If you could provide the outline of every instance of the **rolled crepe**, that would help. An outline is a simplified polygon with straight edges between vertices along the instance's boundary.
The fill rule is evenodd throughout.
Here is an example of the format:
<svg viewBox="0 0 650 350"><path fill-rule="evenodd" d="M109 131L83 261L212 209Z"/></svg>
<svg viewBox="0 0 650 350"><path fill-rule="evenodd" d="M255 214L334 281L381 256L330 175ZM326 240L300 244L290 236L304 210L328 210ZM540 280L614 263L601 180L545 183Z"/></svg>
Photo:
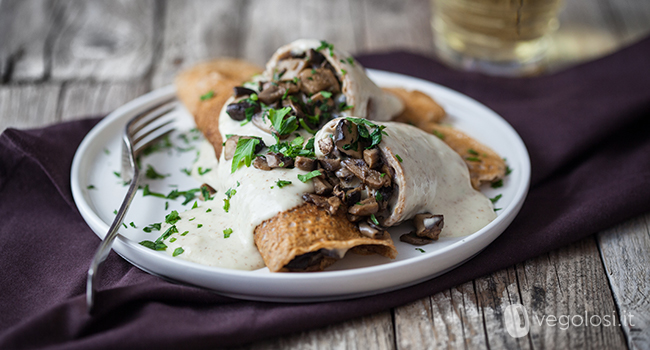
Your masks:
<svg viewBox="0 0 650 350"><path fill-rule="evenodd" d="M394 189L389 201L388 216L378 218L381 224L386 227L393 226L410 219L420 213L440 214L444 216L444 227L440 237L452 237L468 235L477 231L493 220L496 216L490 200L471 186L468 168L459 155L437 137L407 124L392 122L381 122L376 124L384 125L386 134L378 146L384 161L390 168ZM316 156L323 156L319 140L328 138L333 135L339 118L327 123L316 135Z"/></svg>
<svg viewBox="0 0 650 350"><path fill-rule="evenodd" d="M319 51L332 66L337 73L337 77L341 83L341 91L345 95L347 105L352 107L341 114L345 116L353 116L382 121L387 121L400 114L404 108L401 100L391 93L385 92L369 79L363 67L348 54L331 46L327 47L322 41L307 39L301 39L281 47L275 52L267 64L264 76L265 80L271 80L275 74L283 71L287 72L280 77L280 81L291 81L303 67L305 60L291 57L304 55L311 49L323 48Z"/></svg>

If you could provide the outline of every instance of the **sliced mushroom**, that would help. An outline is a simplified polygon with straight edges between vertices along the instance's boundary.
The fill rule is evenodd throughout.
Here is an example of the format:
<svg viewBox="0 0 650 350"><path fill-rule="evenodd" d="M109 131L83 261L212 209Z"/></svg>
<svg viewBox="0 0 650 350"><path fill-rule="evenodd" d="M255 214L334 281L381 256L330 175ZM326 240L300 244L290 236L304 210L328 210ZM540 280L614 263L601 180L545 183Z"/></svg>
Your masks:
<svg viewBox="0 0 650 350"><path fill-rule="evenodd" d="M269 105L281 99L285 92L285 89L281 88L278 84L265 84L265 87L258 95L259 100L265 104Z"/></svg>
<svg viewBox="0 0 650 350"><path fill-rule="evenodd" d="M308 64L314 69L319 68L324 61L325 61L325 57L320 53L314 50L315 49L310 49L306 54Z"/></svg>
<svg viewBox="0 0 650 350"><path fill-rule="evenodd" d="M343 207L341 200L337 197L333 196L327 199L327 201L329 205L329 207L327 208L330 213L330 214L334 215L338 214Z"/></svg>
<svg viewBox="0 0 650 350"><path fill-rule="evenodd" d="M232 159L236 150L237 144L238 139L239 141L239 136L230 136L225 142L224 145L224 158L226 161Z"/></svg>
<svg viewBox="0 0 650 350"><path fill-rule="evenodd" d="M330 138L325 138L318 141L318 145L321 152L325 155L329 155L332 151L334 148L334 144L332 139Z"/></svg>
<svg viewBox="0 0 650 350"><path fill-rule="evenodd" d="M377 212L379 208L378 204L373 197L369 197L358 203L349 208L348 211L351 214L361 216L367 216L373 214Z"/></svg>
<svg viewBox="0 0 650 350"><path fill-rule="evenodd" d="M355 187L357 188L350 189L345 192L344 199L343 201L346 205L351 206L355 204L356 203L360 202L362 190L361 187Z"/></svg>
<svg viewBox="0 0 650 350"><path fill-rule="evenodd" d="M433 242L433 240L429 238L425 237L419 237L414 233L416 232L411 232L400 236L400 241L410 244L418 246L425 245Z"/></svg>
<svg viewBox="0 0 650 350"><path fill-rule="evenodd" d="M352 222L356 222L361 221L364 217L351 214L348 213L347 215L348 221Z"/></svg>
<svg viewBox="0 0 650 350"><path fill-rule="evenodd" d="M316 164L316 160L314 159L302 156L297 156L294 163L296 167L302 170L308 171L312 171L315 168Z"/></svg>
<svg viewBox="0 0 650 350"><path fill-rule="evenodd" d="M381 160L380 153L379 149L375 148L371 149L367 149L363 151L363 158L365 162L370 169L374 169L378 168L381 164Z"/></svg>
<svg viewBox="0 0 650 350"><path fill-rule="evenodd" d="M233 88L233 93L235 98L237 98L245 96L249 96L257 93L253 90L242 86L237 86Z"/></svg>
<svg viewBox="0 0 650 350"><path fill-rule="evenodd" d="M426 237L434 240L438 239L442 229L444 226L444 219L443 215L435 215L428 213L414 215L413 222L416 228L415 232L417 236L422 237Z"/></svg>
<svg viewBox="0 0 650 350"><path fill-rule="evenodd" d="M313 177L312 180L314 186L314 190L317 194L322 195L329 195L332 191L333 187L328 181L323 179L319 177Z"/></svg>
<svg viewBox="0 0 650 350"><path fill-rule="evenodd" d="M286 81L290 81L297 77L302 70L306 68L307 63L304 59L296 58L286 59L282 60L277 63L277 68L278 72L285 72L281 75L279 80Z"/></svg>
<svg viewBox="0 0 650 350"><path fill-rule="evenodd" d="M316 194L310 193L304 193L302 199L306 202L314 204L319 207L325 208L329 207L328 199L325 197Z"/></svg>
<svg viewBox="0 0 650 350"><path fill-rule="evenodd" d="M255 114L252 118L252 123L261 130L270 134L274 134L274 128L273 130L272 124L268 117L265 117L265 112L260 112Z"/></svg>
<svg viewBox="0 0 650 350"><path fill-rule="evenodd" d="M253 166L258 169L268 171L272 169L273 168L269 167L265 157L263 156L256 156L254 160L253 161Z"/></svg>
<svg viewBox="0 0 650 350"><path fill-rule="evenodd" d="M269 152L265 154L266 162L270 168L289 168L293 167L294 163L292 158L282 155L284 154L273 152Z"/></svg>
<svg viewBox="0 0 650 350"><path fill-rule="evenodd" d="M358 226L360 231L363 235L374 239L383 236L384 231L371 226L366 222L362 222L358 224Z"/></svg>
<svg viewBox="0 0 650 350"><path fill-rule="evenodd" d="M301 90L307 94L312 95L321 91L326 91L336 93L340 92L340 85L335 75L330 69L324 68L318 68L314 69L306 69L300 72L298 76L301 82Z"/></svg>
<svg viewBox="0 0 650 350"><path fill-rule="evenodd" d="M226 108L226 112L233 120L240 121L246 119L246 109L253 113L257 113L261 110L259 104L254 104L246 100L241 100L241 101L229 104Z"/></svg>
<svg viewBox="0 0 650 350"><path fill-rule="evenodd" d="M340 169L341 169L341 162L339 158L334 159L326 158L327 159L323 159L319 160L320 165L326 170L329 171L334 172Z"/></svg>
<svg viewBox="0 0 650 350"><path fill-rule="evenodd" d="M362 158L362 151L357 143L358 143L358 129L356 125L346 119L341 119L338 123L335 129L333 141L338 151L354 158Z"/></svg>

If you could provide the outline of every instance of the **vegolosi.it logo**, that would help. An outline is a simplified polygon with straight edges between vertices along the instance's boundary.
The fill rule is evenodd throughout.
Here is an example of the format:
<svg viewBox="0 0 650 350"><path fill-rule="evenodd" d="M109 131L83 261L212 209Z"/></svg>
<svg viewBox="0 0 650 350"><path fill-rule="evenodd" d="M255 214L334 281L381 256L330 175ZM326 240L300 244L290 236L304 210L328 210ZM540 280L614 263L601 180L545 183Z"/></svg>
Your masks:
<svg viewBox="0 0 650 350"><path fill-rule="evenodd" d="M519 338L525 336L529 333L530 329L530 325L528 315L526 310L522 304L516 303L507 306L504 311L504 319L506 330L511 336L515 338Z"/></svg>

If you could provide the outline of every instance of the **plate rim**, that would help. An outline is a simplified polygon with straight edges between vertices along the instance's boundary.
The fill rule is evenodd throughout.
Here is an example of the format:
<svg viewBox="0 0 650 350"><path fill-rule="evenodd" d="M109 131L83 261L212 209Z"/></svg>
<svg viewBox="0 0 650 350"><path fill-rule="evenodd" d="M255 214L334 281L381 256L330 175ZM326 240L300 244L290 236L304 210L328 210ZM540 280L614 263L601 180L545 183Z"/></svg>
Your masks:
<svg viewBox="0 0 650 350"><path fill-rule="evenodd" d="M244 282L252 276L260 283L283 283L308 282L352 278L362 276L373 276L412 265L417 265L429 260L443 259L452 252L465 247L471 250L476 244L482 246L466 258L453 265L454 268L465 262L485 248L505 230L518 213L527 195L530 184L531 172L530 158L524 142L514 128L502 117L485 105L464 94L433 82L397 73L368 69L368 75L374 80L394 80L403 81L405 86L418 85L429 85L455 98L464 100L487 112L492 122L496 122L509 136L509 142L514 142L513 148L517 151L521 174L519 183L512 185L517 187L512 201L497 218L478 231L433 253L384 264L345 270L325 271L311 274L271 273L264 274L202 265L180 259L175 259L174 264L181 268L199 269L203 273L225 275L235 282ZM174 94L176 90L173 85L168 85L140 96L118 108L103 119L86 135L75 153L71 169L71 189L75 203L85 221L100 239L108 231L108 226L94 211L86 199L83 191L81 170L87 153L93 142L108 127L122 119L126 120L153 104ZM308 295L264 295L243 293L231 290L216 289L199 283L199 286L213 290L219 293L245 299L277 301L288 300L293 302L302 300L306 301L354 298L358 296L381 293L415 284L411 281L382 288L350 293L327 293L313 297ZM150 250L119 234L113 248L118 254L138 268L148 271L148 267L140 267L131 254L135 252L143 255L142 259L160 260L160 254ZM416 278L417 282L432 278L449 270L451 267ZM106 227L102 234L96 229ZM183 283L198 284L181 279ZM494 230L500 231L495 235ZM391 84L377 84L385 86Z"/></svg>

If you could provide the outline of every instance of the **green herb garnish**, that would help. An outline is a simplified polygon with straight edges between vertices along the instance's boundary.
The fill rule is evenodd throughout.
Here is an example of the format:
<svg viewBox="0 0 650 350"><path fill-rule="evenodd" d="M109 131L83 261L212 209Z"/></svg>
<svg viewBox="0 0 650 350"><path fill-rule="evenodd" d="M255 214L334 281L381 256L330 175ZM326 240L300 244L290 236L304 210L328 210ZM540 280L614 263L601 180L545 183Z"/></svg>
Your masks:
<svg viewBox="0 0 650 350"><path fill-rule="evenodd" d="M134 228L137 228L135 224L133 223L135 222L130 222L129 225Z"/></svg>
<svg viewBox="0 0 650 350"><path fill-rule="evenodd" d="M179 247L175 249L172 255L174 256L172 257L175 257L183 253L184 251L185 250L181 247Z"/></svg>
<svg viewBox="0 0 650 350"><path fill-rule="evenodd" d="M147 183L143 189L143 197L146 196L152 196L160 198L168 198L164 194L150 191L149 186Z"/></svg>
<svg viewBox="0 0 650 350"><path fill-rule="evenodd" d="M173 210L170 214L166 215L165 220L165 222L172 225L178 222L181 218L178 212L179 211Z"/></svg>
<svg viewBox="0 0 650 350"><path fill-rule="evenodd" d="M256 147L260 141L258 138L252 138L248 139L240 138L237 143L237 146L233 157L231 169L231 173L233 173L237 170L241 163L243 163L248 167L250 166Z"/></svg>
<svg viewBox="0 0 650 350"><path fill-rule="evenodd" d="M499 180L492 183L491 186L491 187L497 189L495 188L499 188L503 186L503 181L504 180L500 179Z"/></svg>
<svg viewBox="0 0 650 350"><path fill-rule="evenodd" d="M149 233L155 230L159 231L161 228L162 223L152 223L154 224L150 224L150 225L143 228L143 231Z"/></svg>
<svg viewBox="0 0 650 350"><path fill-rule="evenodd" d="M432 133L433 134L439 138L439 139L443 140L445 139L445 135L442 133L436 130L433 130Z"/></svg>
<svg viewBox="0 0 650 350"><path fill-rule="evenodd" d="M276 183L276 184L279 188L283 188L285 186L292 184L292 182L290 181L277 179L279 180Z"/></svg>
<svg viewBox="0 0 650 350"><path fill-rule="evenodd" d="M400 163L403 162L402 158L397 154L395 154L395 156Z"/></svg>
<svg viewBox="0 0 650 350"><path fill-rule="evenodd" d="M226 228L228 229L223 230L224 238L229 238L233 231L231 228Z"/></svg>
<svg viewBox="0 0 650 350"><path fill-rule="evenodd" d="M87 188L89 190L95 189L97 188L93 185L88 185Z"/></svg>
<svg viewBox="0 0 650 350"><path fill-rule="evenodd" d="M414 248L417 250L421 252L422 253L426 253L426 251L421 248Z"/></svg>
<svg viewBox="0 0 650 350"><path fill-rule="evenodd" d="M154 242L146 240L138 243L150 249L158 251L162 251L166 250L167 247L164 243L160 242Z"/></svg>
<svg viewBox="0 0 650 350"><path fill-rule="evenodd" d="M165 175L159 173L149 164L148 163L147 168L145 175L148 179L163 179L168 176L170 176L169 174Z"/></svg>
<svg viewBox="0 0 650 350"><path fill-rule="evenodd" d="M200 100L203 101L213 98L215 94L213 90L211 90L209 91L203 95L200 96Z"/></svg>
<svg viewBox="0 0 650 350"><path fill-rule="evenodd" d="M374 214L371 214L370 218L371 220L375 225L379 225L379 223L377 219Z"/></svg>
<svg viewBox="0 0 650 350"><path fill-rule="evenodd" d="M298 174L297 177L301 182L305 183L309 180L315 177L322 175L322 174L319 170L315 170L313 171L303 175L302 174Z"/></svg>
<svg viewBox="0 0 650 350"><path fill-rule="evenodd" d="M203 227L203 224L199 224L198 223L197 228L199 228Z"/></svg>
<svg viewBox="0 0 650 350"><path fill-rule="evenodd" d="M469 161L477 162L481 162L481 159L477 157L466 157L465 159Z"/></svg>
<svg viewBox="0 0 650 350"><path fill-rule="evenodd" d="M502 194L500 194L494 197L495 198L490 198L490 200L492 203L496 203L502 196Z"/></svg>

